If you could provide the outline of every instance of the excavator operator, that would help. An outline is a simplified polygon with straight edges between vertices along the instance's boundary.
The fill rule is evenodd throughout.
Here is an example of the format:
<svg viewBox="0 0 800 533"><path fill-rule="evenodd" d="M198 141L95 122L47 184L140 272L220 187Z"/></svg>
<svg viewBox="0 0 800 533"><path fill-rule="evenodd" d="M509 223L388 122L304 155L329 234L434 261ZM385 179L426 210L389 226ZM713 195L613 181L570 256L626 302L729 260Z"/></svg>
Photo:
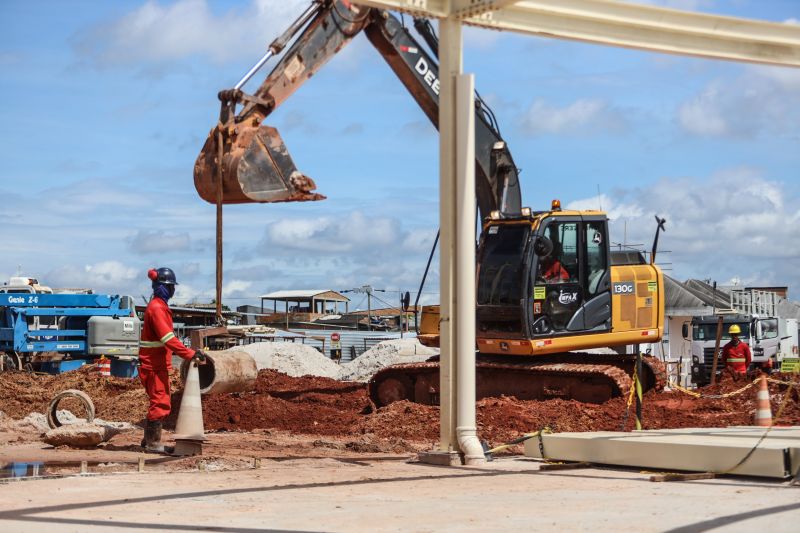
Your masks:
<svg viewBox="0 0 800 533"><path fill-rule="evenodd" d="M729 327L729 332L731 339L723 348L723 360L727 369L734 377L743 376L746 374L751 362L751 353L748 344L740 341L739 336L741 329L738 324L734 324Z"/></svg>
<svg viewBox="0 0 800 533"><path fill-rule="evenodd" d="M162 453L171 453L161 443L162 421L170 414L171 408L169 377L171 370L171 361L173 353L186 360L196 359L199 364L204 364L206 359L204 352L186 347L175 335L172 314L169 308L168 301L174 294L177 283L176 276L169 267L148 270L148 277L152 281L153 295L145 311L140 343L139 358L140 362L139 373L149 399L149 406L144 436L141 445L147 452Z"/></svg>
<svg viewBox="0 0 800 533"><path fill-rule="evenodd" d="M540 278L544 280L545 283L559 283L567 281L570 279L569 274L558 259L551 255L542 259L540 265Z"/></svg>

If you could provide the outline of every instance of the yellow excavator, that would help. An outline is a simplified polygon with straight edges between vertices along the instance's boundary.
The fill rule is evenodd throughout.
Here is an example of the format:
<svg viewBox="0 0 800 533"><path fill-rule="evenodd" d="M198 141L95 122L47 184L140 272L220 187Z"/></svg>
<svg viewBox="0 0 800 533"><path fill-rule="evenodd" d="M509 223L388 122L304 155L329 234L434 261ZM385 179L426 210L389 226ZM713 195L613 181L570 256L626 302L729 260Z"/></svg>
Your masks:
<svg viewBox="0 0 800 533"><path fill-rule="evenodd" d="M477 282L477 397L506 395L524 399L560 398L599 403L629 390L636 357L630 348L662 339L664 312L663 275L653 261L663 220L659 219L650 262L639 252L613 251L605 212L563 210L556 199L547 211L534 211L521 205L518 170L491 110L476 93L476 195L483 224L478 249ZM298 171L276 129L263 124L264 119L362 30L430 119L437 126L439 82L437 60L438 39L427 20L414 18L414 27L427 46L421 45L401 20L386 11L356 5L344 0L316 1L274 42L259 63L232 89L220 91L221 110L219 123L211 132L194 166L195 187L202 198L211 203L277 202L322 200L313 180ZM439 403L439 365L435 359L421 363L390 366L376 373L369 383L369 396L378 407L400 399L429 404ZM422 309L419 341L429 346L438 346L438 305ZM664 366L654 358L644 357L641 378L644 390L664 387ZM242 86L268 58L282 54L270 73L253 95L243 92Z"/></svg>

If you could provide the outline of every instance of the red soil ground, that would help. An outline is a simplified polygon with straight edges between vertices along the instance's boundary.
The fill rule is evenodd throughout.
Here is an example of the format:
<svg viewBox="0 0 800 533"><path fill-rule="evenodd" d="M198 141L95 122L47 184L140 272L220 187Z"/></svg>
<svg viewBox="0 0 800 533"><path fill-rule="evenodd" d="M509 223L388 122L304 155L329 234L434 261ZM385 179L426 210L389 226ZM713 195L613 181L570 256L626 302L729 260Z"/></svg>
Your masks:
<svg viewBox="0 0 800 533"><path fill-rule="evenodd" d="M294 378L269 369L259 373L255 392L203 397L204 420L207 431L231 432L270 429L322 437L357 437L359 442L369 443L370 439L396 443L396 449L407 449L438 440L438 407L398 402L373 412L364 384L309 376ZM554 431L620 430L633 428L633 412L626 417L626 398L617 398L600 405L554 399L547 401L519 401L512 397L484 398L477 403L479 436L493 444L506 442L524 433L548 427ZM55 394L69 388L81 389L91 396L96 406L97 416L104 419L140 423L146 410L147 399L138 379L103 377L87 368L55 376L33 375L21 373L0 373L0 410L14 418L22 418L32 411L43 412ZM695 399L681 392L650 392L645 395L643 405L644 429L691 427L720 427L751 424L755 403L755 387L738 396L720 399L709 398ZM775 376L779 379L793 380L799 386L790 395L778 424L800 425L800 378L795 375ZM718 385L700 390L705 395L716 395L736 390L747 383L726 379ZM776 413L788 390L784 385L770 384L773 413ZM177 407L180 396L173 393L173 405ZM173 376L173 388L177 389L177 376ZM174 414L166 424L174 423Z"/></svg>

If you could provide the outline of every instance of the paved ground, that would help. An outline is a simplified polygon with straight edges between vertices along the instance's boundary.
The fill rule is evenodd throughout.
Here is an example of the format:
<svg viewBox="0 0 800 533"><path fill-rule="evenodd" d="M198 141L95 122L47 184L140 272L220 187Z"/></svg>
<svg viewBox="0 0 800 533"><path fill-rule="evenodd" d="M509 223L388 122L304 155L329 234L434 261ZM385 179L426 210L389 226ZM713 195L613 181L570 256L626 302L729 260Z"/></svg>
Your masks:
<svg viewBox="0 0 800 533"><path fill-rule="evenodd" d="M362 459L263 459L259 469L236 471L152 472L0 483L0 531L58 530L63 531L97 531L102 529L248 531L266 530L317 531L472 531L530 530L591 531L704 531L718 528L728 531L765 532L796 531L800 530L800 490L779 482L733 478L679 483L651 483L643 472L612 469L591 469L556 472L539 472L537 463L523 458L505 458L478 468L449 468L410 463L390 457L374 456Z"/></svg>

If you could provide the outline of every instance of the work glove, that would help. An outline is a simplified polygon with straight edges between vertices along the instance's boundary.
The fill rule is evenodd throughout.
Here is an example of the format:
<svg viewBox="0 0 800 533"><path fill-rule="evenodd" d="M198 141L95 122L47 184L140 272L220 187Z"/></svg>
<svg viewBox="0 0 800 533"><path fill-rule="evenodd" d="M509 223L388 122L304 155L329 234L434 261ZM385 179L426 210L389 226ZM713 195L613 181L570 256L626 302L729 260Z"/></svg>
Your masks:
<svg viewBox="0 0 800 533"><path fill-rule="evenodd" d="M200 365L206 364L207 358L207 354L201 350L196 350L194 355L192 358L193 361L195 361Z"/></svg>

